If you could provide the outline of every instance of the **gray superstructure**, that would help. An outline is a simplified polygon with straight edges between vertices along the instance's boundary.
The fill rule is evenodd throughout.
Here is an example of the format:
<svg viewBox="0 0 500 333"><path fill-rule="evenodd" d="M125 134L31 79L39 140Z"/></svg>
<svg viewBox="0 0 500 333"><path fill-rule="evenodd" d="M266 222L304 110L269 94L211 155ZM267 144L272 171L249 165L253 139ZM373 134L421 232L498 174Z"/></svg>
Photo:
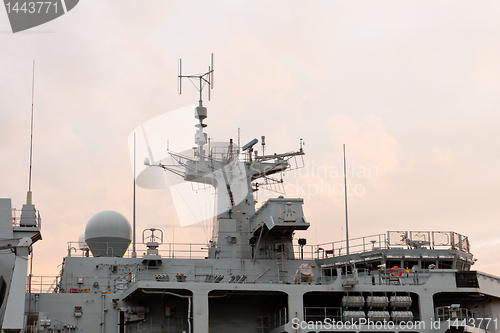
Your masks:
<svg viewBox="0 0 500 333"><path fill-rule="evenodd" d="M161 230L152 228L142 232L142 247L135 252L144 254L137 257L125 251L132 241L130 225L121 214L108 211L99 213L90 220L85 233L85 241L68 244L68 254L63 260L59 276L54 280L32 277L26 285L27 260L32 244L40 239L40 218L32 203L24 204L20 218L14 212L9 199L0 199L0 283L2 332L195 332L367 332L374 331L397 332L499 332L497 318L500 313L500 277L470 270L474 260L467 236L451 231L394 231L349 240L349 252L344 241L315 245L294 237L295 231L307 229L310 225L303 213L303 198L270 198L256 210L254 196L260 187L281 181L270 177L291 169L291 159L302 158L304 151L301 143L297 151L280 154L259 155L252 150L258 139L241 148L230 139L225 146L210 147L204 129L208 111L202 104L200 87L200 103L194 112L198 121L193 154L171 153L172 164L157 163L150 167L161 167L188 182L207 184L217 190L216 232L209 244L165 244ZM201 81L211 77L210 72L197 77Z"/></svg>

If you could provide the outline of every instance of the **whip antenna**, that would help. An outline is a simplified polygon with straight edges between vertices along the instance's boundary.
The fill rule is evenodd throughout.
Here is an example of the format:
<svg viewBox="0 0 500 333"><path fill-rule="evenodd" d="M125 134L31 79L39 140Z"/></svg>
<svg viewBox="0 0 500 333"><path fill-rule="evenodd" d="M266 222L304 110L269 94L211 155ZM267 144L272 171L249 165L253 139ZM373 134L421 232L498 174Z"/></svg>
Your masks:
<svg viewBox="0 0 500 333"><path fill-rule="evenodd" d="M181 67L182 69L182 61L180 58L178 61L178 79L179 77L178 84L178 93L181 94L182 94L182 72Z"/></svg>
<svg viewBox="0 0 500 333"><path fill-rule="evenodd" d="M210 81L211 83L210 88L213 89L213 75L214 67L214 63L213 58L214 60L213 54L212 52L211 57L211 70Z"/></svg>
<svg viewBox="0 0 500 333"><path fill-rule="evenodd" d="M33 144L33 134L34 112L34 95L35 73L35 60L33 60L33 65L32 86L32 100L31 117L30 138L30 148L29 181L29 191L28 189L26 204L31 205L32 203L32 193L31 189L32 181L32 166Z"/></svg>
<svg viewBox="0 0 500 333"><path fill-rule="evenodd" d="M134 161L133 174L134 178L133 187L133 242L132 257L136 259L136 205L136 134L134 131L134 138L133 136L134 143L133 147L134 153Z"/></svg>
<svg viewBox="0 0 500 333"><path fill-rule="evenodd" d="M346 229L346 254L349 255L349 239L348 220L348 205L347 201L348 197L347 191L346 178L347 171L346 170L346 159L345 148L345 144L343 144L343 152L344 172L344 184L345 204L345 209Z"/></svg>

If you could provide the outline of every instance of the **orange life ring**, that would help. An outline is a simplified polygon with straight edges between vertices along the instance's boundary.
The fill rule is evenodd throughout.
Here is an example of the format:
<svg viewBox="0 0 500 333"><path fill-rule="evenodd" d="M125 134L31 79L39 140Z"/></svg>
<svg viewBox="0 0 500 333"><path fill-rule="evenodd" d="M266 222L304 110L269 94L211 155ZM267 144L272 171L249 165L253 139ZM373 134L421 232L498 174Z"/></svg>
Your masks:
<svg viewBox="0 0 500 333"><path fill-rule="evenodd" d="M395 266L393 267L392 267L390 272L393 277L401 277L402 273L402 271L400 267L396 266ZM396 275L394 272L396 270L400 273Z"/></svg>

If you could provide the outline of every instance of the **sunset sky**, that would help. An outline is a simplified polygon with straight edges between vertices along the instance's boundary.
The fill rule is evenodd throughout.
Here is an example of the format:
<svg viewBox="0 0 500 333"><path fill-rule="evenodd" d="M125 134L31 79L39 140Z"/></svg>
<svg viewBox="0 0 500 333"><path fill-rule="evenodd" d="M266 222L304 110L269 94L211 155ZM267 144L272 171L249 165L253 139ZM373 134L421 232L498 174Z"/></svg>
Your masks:
<svg viewBox="0 0 500 333"><path fill-rule="evenodd" d="M342 144L346 144L350 185L349 205L350 237L384 233L389 230L450 230L469 236L474 256L479 260L472 268L500 276L500 204L500 19L500 1L175 1L83 0L72 10L54 21L13 35L5 10L0 8L0 197L12 198L13 207L22 208L28 187L32 62L36 60L33 177L33 200L42 217L42 241L35 245L34 275L57 275L69 241L76 241L91 216L106 209L119 211L132 222L132 173L128 141L132 131L150 119L197 102L197 91L185 82L182 95L177 95L177 60L182 57L184 74L206 72L213 52L215 59L214 89L208 106L207 132L215 141L236 140L240 127L242 143L266 135L266 153L298 150L300 138L304 140L306 168L286 174L287 195L304 197L304 211L311 226L308 231L296 233L312 244L341 240L345 236L344 197L338 190L342 183ZM137 234L150 227L162 228L167 242L206 243L211 235L205 224L181 228L168 189L149 190L138 188L137 193ZM194 146L194 126L188 128L190 141L182 146Z"/></svg>

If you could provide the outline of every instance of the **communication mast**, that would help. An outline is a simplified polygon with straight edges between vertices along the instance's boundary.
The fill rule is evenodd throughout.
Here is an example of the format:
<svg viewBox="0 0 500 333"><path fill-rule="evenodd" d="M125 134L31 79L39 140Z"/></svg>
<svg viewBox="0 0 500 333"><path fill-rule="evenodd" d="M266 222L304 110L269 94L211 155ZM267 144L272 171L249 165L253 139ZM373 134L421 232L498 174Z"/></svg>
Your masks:
<svg viewBox="0 0 500 333"><path fill-rule="evenodd" d="M194 126L198 128L195 134L195 143L198 147L196 153L200 160L205 159L205 153L203 146L208 143L207 134L202 131L208 125L203 124L203 120L207 118L207 108L203 106L203 90L208 84L208 99L210 102L210 92L213 88L213 74L214 70L213 65L213 52L211 55L211 64L209 67L207 72L200 74L186 75L182 75L182 60L179 58L178 77L178 93L182 95L182 79L186 78L190 80L199 92L199 105L195 109L195 118L199 120L199 123Z"/></svg>

